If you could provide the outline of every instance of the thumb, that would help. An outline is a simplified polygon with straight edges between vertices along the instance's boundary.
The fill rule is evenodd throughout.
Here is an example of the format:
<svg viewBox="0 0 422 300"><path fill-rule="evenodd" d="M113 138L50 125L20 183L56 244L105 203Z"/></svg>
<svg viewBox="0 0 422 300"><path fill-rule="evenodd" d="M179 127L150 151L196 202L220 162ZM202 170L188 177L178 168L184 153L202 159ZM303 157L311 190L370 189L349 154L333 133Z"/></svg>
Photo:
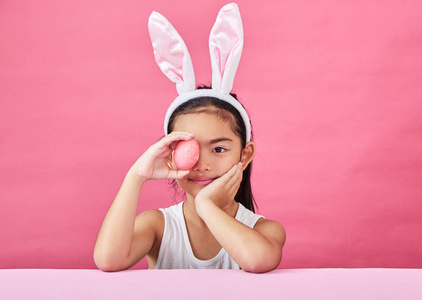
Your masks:
<svg viewBox="0 0 422 300"><path fill-rule="evenodd" d="M168 175L168 178L177 179L181 179L188 175L191 172L188 170L171 170Z"/></svg>

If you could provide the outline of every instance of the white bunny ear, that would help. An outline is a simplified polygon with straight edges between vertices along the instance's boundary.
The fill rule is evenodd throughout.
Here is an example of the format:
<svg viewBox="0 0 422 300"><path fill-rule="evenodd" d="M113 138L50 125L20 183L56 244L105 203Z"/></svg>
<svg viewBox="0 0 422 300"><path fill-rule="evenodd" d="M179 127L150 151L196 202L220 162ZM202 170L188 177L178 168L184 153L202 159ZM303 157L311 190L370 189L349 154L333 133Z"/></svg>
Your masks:
<svg viewBox="0 0 422 300"><path fill-rule="evenodd" d="M243 46L243 28L240 13L237 5L233 3L225 5L220 11L211 32L209 42L212 70L212 88L229 94L233 86L234 79L241 55Z"/></svg>
<svg viewBox="0 0 422 300"><path fill-rule="evenodd" d="M157 12L153 12L150 16L148 25L150 37L153 45L155 59L161 70L171 81L176 83L177 93L181 94L186 92L195 90L195 77L192 62L186 46L183 40L174 28L166 18Z"/></svg>

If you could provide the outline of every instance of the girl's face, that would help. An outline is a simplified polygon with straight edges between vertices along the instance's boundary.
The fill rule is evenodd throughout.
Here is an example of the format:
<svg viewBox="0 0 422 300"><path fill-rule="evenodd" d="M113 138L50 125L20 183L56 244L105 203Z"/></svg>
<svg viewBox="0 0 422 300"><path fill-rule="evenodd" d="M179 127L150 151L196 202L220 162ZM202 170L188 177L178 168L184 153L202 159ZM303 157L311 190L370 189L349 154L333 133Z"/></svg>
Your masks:
<svg viewBox="0 0 422 300"><path fill-rule="evenodd" d="M224 120L216 115L211 113L202 112L184 115L180 115L175 121L173 131L188 132L193 133L197 142L199 143L200 150L200 154L198 162L190 171L189 175L182 179L176 180L179 186L186 192L188 197L195 197L198 192L205 186L224 174L232 167L239 162L242 154L241 139L233 132L230 121ZM174 162L173 167L175 168Z"/></svg>

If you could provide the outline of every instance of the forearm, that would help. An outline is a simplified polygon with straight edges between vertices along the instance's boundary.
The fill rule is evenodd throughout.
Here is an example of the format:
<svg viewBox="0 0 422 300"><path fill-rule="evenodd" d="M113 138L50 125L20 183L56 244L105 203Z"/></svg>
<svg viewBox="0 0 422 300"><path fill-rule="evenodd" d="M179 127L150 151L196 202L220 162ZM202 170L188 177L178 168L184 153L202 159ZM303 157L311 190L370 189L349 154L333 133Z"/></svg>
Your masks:
<svg viewBox="0 0 422 300"><path fill-rule="evenodd" d="M219 243L230 255L243 270L251 272L264 272L269 271L277 267L280 261L277 258L277 253L278 249L277 245L273 245L263 234L241 223L226 213L211 201L199 201L197 205L197 211Z"/></svg>
<svg viewBox="0 0 422 300"><path fill-rule="evenodd" d="M94 254L94 259L97 265L107 265L106 267L111 264L124 262L127 258L130 252L138 203L141 189L144 183L130 170L129 170L116 197L111 206L104 220L99 233L95 247Z"/></svg>

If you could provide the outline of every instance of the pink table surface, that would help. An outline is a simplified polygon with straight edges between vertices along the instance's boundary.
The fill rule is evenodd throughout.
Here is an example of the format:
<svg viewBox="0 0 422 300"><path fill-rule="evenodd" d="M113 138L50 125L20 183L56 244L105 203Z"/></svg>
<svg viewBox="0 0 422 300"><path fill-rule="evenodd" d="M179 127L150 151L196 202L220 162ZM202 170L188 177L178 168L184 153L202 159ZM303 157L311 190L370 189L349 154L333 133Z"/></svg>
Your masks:
<svg viewBox="0 0 422 300"><path fill-rule="evenodd" d="M278 270L263 274L252 274L241 271L227 270L131 270L114 273L106 273L96 270L23 269L5 269L0 271L0 299L418 299L422 299L422 269L294 269Z"/></svg>

